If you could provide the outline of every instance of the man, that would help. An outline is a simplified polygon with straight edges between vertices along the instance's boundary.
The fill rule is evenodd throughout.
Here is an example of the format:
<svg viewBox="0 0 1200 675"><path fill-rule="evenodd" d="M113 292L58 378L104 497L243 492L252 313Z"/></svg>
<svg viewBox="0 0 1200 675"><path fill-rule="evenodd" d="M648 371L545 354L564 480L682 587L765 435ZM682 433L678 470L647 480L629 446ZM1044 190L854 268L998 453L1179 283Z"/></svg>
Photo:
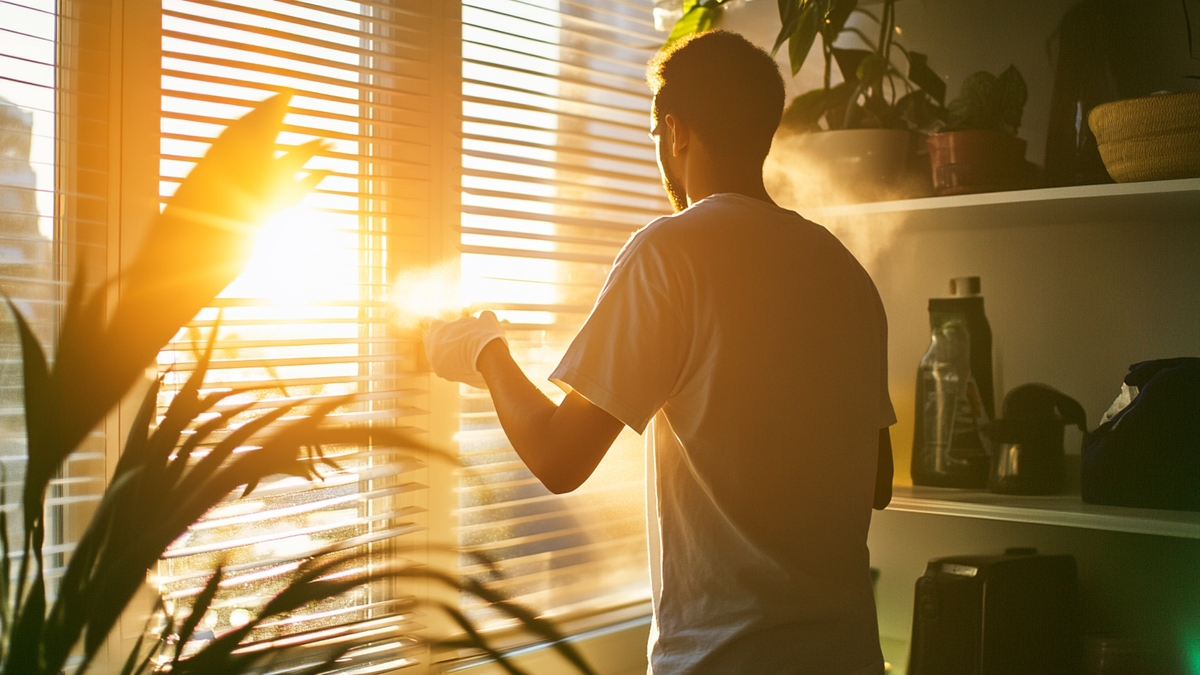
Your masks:
<svg viewBox="0 0 1200 675"><path fill-rule="evenodd" d="M654 59L647 74L654 97L652 129L664 184L677 212L639 230L619 254L594 309L551 378L570 393L557 406L540 393L512 360L494 314L432 325L426 348L436 373L459 381L487 382L501 423L518 454L550 491L567 493L587 479L625 424L641 434L655 415L656 480L661 552L651 563L661 565L650 657L652 674L703 673L874 675L882 672L866 540L872 505L882 509L890 498L892 466L887 429L895 420L886 386L886 319L876 289L866 272L827 230L773 204L763 185L762 166L781 116L785 90L772 58L736 34L716 31L679 42Z"/></svg>

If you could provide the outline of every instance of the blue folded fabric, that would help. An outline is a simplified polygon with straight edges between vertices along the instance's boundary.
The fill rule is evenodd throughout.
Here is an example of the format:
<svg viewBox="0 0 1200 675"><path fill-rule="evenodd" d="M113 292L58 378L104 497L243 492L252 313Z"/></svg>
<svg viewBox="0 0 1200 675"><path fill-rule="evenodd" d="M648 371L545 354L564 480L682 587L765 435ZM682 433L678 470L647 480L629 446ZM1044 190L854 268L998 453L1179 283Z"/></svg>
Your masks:
<svg viewBox="0 0 1200 675"><path fill-rule="evenodd" d="M1200 358L1186 357L1142 362L1132 365L1123 382L1139 390L1131 403L1087 436L1084 441L1081 482L1083 501L1090 503L1147 508L1200 511Z"/></svg>

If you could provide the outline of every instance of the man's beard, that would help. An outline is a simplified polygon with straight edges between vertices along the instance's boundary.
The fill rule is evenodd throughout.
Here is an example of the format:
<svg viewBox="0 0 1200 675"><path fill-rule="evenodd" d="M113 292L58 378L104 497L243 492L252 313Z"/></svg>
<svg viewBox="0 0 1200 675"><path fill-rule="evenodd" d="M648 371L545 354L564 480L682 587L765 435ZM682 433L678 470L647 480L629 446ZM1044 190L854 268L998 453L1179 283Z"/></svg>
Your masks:
<svg viewBox="0 0 1200 675"><path fill-rule="evenodd" d="M678 177L669 167L666 163L662 163L661 168L663 186L672 205L675 212L680 212L684 210L688 207L686 192L683 188Z"/></svg>

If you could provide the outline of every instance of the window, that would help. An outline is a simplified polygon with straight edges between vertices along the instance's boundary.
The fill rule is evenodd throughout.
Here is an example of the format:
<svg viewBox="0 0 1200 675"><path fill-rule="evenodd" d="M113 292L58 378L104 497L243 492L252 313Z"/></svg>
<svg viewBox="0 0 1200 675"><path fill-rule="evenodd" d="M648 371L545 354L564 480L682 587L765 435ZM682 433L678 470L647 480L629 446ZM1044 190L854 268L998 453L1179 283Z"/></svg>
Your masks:
<svg viewBox="0 0 1200 675"><path fill-rule="evenodd" d="M32 314L44 341L53 335L66 271L86 267L97 286L127 259L157 199L167 198L227 122L279 90L295 93L281 147L323 137L331 146L311 164L331 174L302 205L267 225L255 257L243 275L160 354L164 406L194 366L198 349L216 330L219 339L209 387L254 387L228 404L252 403L251 416L299 398L357 395L334 419L416 430L437 447L459 447L465 467L456 472L416 462L398 462L383 448L366 448L314 488L284 478L262 485L246 500L229 499L170 548L155 580L184 609L215 565L226 564L234 594L201 624L214 634L238 623L307 554L328 544L358 547L371 566L403 555L434 563L449 538L498 562L508 592L552 617L565 617L647 599L641 439L625 433L592 479L576 495L552 496L525 470L506 442L483 391L445 386L423 368L415 327L396 321L396 283L411 281L410 269L456 268L466 303L494 308L509 322L513 350L535 381L543 381L593 304L612 260L630 232L667 210L646 132L650 102L642 80L644 64L662 39L651 27L651 0L190 0L113 5L99 0L0 0L0 285ZM380 638L349 667L392 669L427 661L411 636L432 618L394 613L405 592L381 581L359 593L264 629L255 638L303 642L347 630ZM52 563L61 566L116 453L119 433L98 434L54 484ZM19 483L23 440L11 326L0 320L0 458L11 494ZM482 573L466 557L464 571Z"/></svg>
<svg viewBox="0 0 1200 675"><path fill-rule="evenodd" d="M662 41L654 31L651 0L466 0L463 4L463 102L462 289L468 305L490 308L510 324L507 335L515 357L535 383L557 400L563 394L545 380L588 314L617 252L634 230L668 211L650 142L646 141L651 100L644 81L645 64ZM558 497L545 490L520 461L502 433L486 392L463 386L459 447L464 467L460 481L459 540L466 550L482 553L498 564L507 591L543 613L562 617L645 600L649 594L646 561L644 455L640 438L626 429L591 479L576 492ZM487 574L473 558L464 557L464 572Z"/></svg>
<svg viewBox="0 0 1200 675"><path fill-rule="evenodd" d="M31 324L49 358L53 358L52 344L64 295L65 272L80 263L104 261L105 195L104 138L93 131L103 123L106 111L103 81L87 71L85 57L103 62L106 57L95 16L84 16L78 3L49 0L3 0L0 7L0 286ZM106 436L100 430L89 437L52 482L46 500L48 589L53 593L84 521L99 499ZM18 511L26 453L20 349L11 315L0 309L0 464L7 501L3 508L13 514ZM19 542L20 518L9 517L9 542Z"/></svg>
<svg viewBox="0 0 1200 675"><path fill-rule="evenodd" d="M305 398L319 401L353 393L356 401L336 411L329 421L425 429L428 379L416 360L414 334L398 334L388 296L398 266L427 254L433 203L441 189L433 164L442 140L434 135L436 56L430 46L440 1L383 3L342 0L164 0L162 7L160 195L169 196L218 132L253 103L282 90L295 92L280 144L291 145L319 137L330 144L308 167L330 172L313 195L266 225L247 270L160 355L160 367L168 373L162 396L164 406L190 372L205 341L217 330L217 356L206 378L208 387L252 387L253 392L228 398L222 409L251 402L250 416ZM340 470L321 469L325 481L314 485L284 476L259 486L247 499L232 498L211 512L168 551L158 570L158 584L172 602L186 608L217 564L225 564L227 593L201 621L211 635L248 622L252 611L283 586L302 558L325 547L357 548L370 554L362 564L370 567L421 551L427 530L425 464L392 456L385 448L324 448L325 455L339 458ZM419 629L412 613L395 611L408 598L384 580L252 633L252 639L311 642L350 632L376 636L373 646L350 654L372 668L384 669L416 664L421 656L411 633Z"/></svg>

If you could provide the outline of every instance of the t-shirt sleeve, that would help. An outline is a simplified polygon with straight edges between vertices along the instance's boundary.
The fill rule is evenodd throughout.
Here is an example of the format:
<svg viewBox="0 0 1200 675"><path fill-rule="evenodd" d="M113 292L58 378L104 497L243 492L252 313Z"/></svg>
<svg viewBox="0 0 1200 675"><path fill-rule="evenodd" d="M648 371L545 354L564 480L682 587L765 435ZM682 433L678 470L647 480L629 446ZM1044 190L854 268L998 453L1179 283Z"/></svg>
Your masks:
<svg viewBox="0 0 1200 675"><path fill-rule="evenodd" d="M664 288L666 281L661 261L644 247L631 245L618 259L595 306L550 379L568 391L575 391L640 434L673 392L680 376L685 348L685 337L681 321Z"/></svg>

